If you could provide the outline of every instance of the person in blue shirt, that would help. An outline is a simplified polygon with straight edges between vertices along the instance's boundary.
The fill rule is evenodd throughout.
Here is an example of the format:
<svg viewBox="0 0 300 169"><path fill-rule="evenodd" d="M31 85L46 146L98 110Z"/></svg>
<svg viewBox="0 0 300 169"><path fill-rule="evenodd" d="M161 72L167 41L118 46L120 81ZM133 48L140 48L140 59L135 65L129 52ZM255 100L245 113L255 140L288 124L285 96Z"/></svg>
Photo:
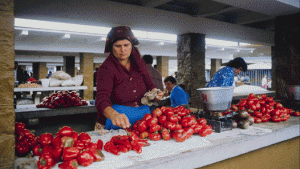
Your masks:
<svg viewBox="0 0 300 169"><path fill-rule="evenodd" d="M189 95L179 86L178 86L175 78L171 76L169 76L164 79L164 83L167 90L170 94L171 105L172 107L176 107L182 105L188 105L189 97Z"/></svg>
<svg viewBox="0 0 300 169"><path fill-rule="evenodd" d="M247 71L247 65L243 58L239 57L236 58L230 61L229 62L226 66L217 71L213 76L211 80L206 86L207 87L220 87L233 86L234 78L234 76L239 74L242 71Z"/></svg>

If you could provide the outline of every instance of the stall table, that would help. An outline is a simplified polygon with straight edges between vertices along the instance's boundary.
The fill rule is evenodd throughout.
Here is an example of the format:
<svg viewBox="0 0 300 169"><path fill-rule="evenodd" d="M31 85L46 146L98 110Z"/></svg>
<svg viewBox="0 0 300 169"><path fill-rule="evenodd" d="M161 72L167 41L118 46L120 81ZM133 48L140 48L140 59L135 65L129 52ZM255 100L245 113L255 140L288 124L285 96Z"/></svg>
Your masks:
<svg viewBox="0 0 300 169"><path fill-rule="evenodd" d="M26 92L30 92L34 93L32 94L34 102L35 105L40 103L41 101L41 94L43 97L45 93L54 92L54 93L58 91L69 91L86 90L87 88L87 86L71 86L69 87L49 87L31 88L14 88L14 93L21 92L19 93Z"/></svg>
<svg viewBox="0 0 300 169"><path fill-rule="evenodd" d="M238 128L220 133L213 133L205 137L201 137L198 135L194 135L189 139L181 143L175 142L173 139L169 141L148 141L152 144L147 147L143 147L143 153L138 154L133 151L116 156L103 150L105 156L105 160L100 162L95 162L88 167L79 166L78 169L93 168L101 169L102 168L165 168L182 168L186 169L191 168L274 168L299 168L299 146L300 136L299 132L300 122L300 117L291 116L288 121L277 123L269 122L258 124L254 124L247 129L242 129ZM95 131L88 132L92 138L93 143L102 136L97 135ZM58 169L58 164L53 168ZM104 143L109 140L103 139Z"/></svg>

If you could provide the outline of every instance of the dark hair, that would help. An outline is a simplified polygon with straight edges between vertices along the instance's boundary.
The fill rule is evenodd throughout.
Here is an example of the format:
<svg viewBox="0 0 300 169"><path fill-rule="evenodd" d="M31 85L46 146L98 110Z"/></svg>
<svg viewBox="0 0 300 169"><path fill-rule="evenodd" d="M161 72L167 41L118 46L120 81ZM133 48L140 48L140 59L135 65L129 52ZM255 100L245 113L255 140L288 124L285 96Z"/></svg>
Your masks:
<svg viewBox="0 0 300 169"><path fill-rule="evenodd" d="M164 79L164 83L168 82L168 81L172 83L172 84L176 84L177 83L175 78L173 76L169 76Z"/></svg>
<svg viewBox="0 0 300 169"><path fill-rule="evenodd" d="M153 57L151 55L147 54L148 55L144 55L142 59L144 60L146 64L152 64L153 62Z"/></svg>
<svg viewBox="0 0 300 169"><path fill-rule="evenodd" d="M228 61L230 62L226 65L233 68L238 68L236 69L241 68L243 69L241 70L245 72L246 70L247 72L247 65L243 58L239 57L236 58L230 61Z"/></svg>

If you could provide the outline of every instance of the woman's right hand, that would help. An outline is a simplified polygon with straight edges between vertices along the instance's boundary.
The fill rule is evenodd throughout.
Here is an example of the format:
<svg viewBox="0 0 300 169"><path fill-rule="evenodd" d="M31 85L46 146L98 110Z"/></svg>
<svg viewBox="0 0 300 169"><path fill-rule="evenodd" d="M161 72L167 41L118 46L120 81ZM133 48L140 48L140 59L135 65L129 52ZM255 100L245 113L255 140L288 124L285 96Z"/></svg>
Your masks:
<svg viewBox="0 0 300 169"><path fill-rule="evenodd" d="M111 120L113 124L113 125L118 126L125 129L126 128L130 127L130 123L126 115L125 114L121 114L117 112L117 113L112 116Z"/></svg>
<svg viewBox="0 0 300 169"><path fill-rule="evenodd" d="M104 109L104 115L112 121L113 125L118 126L125 129L126 128L130 127L131 125L128 118L125 114L121 114L116 111L111 107L108 107Z"/></svg>

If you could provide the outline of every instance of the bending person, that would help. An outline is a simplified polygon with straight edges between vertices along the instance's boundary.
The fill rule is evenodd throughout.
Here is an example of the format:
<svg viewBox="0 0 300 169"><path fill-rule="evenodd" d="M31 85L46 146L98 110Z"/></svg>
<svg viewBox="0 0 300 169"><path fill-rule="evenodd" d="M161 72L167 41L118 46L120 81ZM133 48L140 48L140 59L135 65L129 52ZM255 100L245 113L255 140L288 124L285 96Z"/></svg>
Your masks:
<svg viewBox="0 0 300 169"><path fill-rule="evenodd" d="M213 76L211 80L206 86L207 87L218 87L233 86L235 74L236 75L240 74L241 71L247 71L247 65L243 58L239 57L237 57L229 62L226 66L217 71Z"/></svg>
<svg viewBox="0 0 300 169"><path fill-rule="evenodd" d="M104 62L98 69L97 74L97 90L96 103L95 103L98 114L96 128L100 128L111 129L126 128L133 124L138 120L142 118L146 113L150 113L149 106L141 104L141 99L147 91L155 89L156 87L152 80L145 63L142 59L138 50L138 49L134 46L140 44L129 27L123 26L112 28L107 37L105 49L105 53L109 53L109 55ZM163 92L158 94L157 100L159 100L163 97Z"/></svg>

